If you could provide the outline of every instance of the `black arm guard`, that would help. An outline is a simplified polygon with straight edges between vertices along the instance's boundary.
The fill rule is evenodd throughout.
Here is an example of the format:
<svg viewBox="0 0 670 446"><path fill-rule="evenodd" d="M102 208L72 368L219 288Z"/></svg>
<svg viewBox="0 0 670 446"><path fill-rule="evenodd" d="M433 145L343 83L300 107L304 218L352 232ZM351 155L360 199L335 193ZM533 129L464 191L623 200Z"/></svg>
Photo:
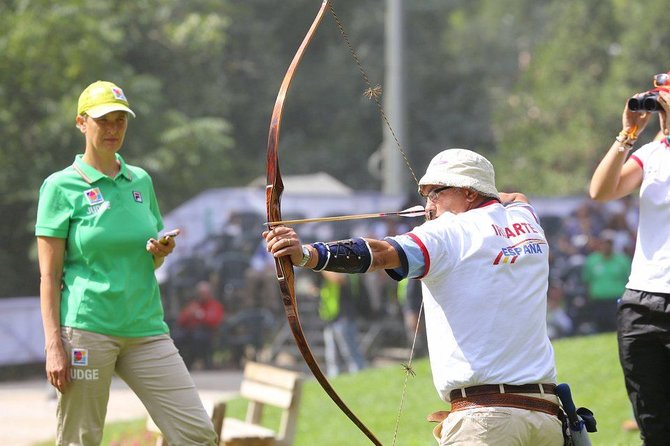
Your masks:
<svg viewBox="0 0 670 446"><path fill-rule="evenodd" d="M314 270L319 271L326 270L341 273L364 273L368 271L372 263L372 254L371 249L367 242L362 238L354 238L352 239L325 243L319 242L312 244L318 253L318 260Z"/></svg>

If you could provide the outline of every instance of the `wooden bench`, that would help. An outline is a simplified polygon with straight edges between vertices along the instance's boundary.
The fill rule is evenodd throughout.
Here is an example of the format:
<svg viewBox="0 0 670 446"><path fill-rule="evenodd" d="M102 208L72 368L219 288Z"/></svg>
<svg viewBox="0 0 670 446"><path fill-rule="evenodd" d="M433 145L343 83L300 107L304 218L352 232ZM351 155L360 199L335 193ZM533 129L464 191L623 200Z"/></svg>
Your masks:
<svg viewBox="0 0 670 446"><path fill-rule="evenodd" d="M302 374L265 364L250 362L245 366L242 384L240 390L240 396L248 401L246 418L242 420L228 417L224 418L221 434L221 446L291 446L296 433L298 412L301 396L303 379ZM276 431L265 427L261 425L265 405L280 408L282 412L279 426Z"/></svg>
<svg viewBox="0 0 670 446"><path fill-rule="evenodd" d="M207 411L210 416L213 423L214 429L220 439L223 421L225 415L226 403L224 402L218 402L214 404L210 402L203 401L203 404L207 410ZM169 446L168 443L163 436L161 432L150 416L148 415L145 428L149 432L157 434L155 446Z"/></svg>
<svg viewBox="0 0 670 446"><path fill-rule="evenodd" d="M292 446L296 431L298 412L302 390L303 376L299 373L269 365L253 362L247 362L244 371L239 396L248 401L247 412L244 420L224 416L226 403L222 401L215 404L205 404L206 408L211 409L212 420L216 431L220 439L220 446ZM281 418L277 431L261 425L265 406L271 406L281 409ZM146 430L159 434L156 446L168 446L151 417L147 417Z"/></svg>

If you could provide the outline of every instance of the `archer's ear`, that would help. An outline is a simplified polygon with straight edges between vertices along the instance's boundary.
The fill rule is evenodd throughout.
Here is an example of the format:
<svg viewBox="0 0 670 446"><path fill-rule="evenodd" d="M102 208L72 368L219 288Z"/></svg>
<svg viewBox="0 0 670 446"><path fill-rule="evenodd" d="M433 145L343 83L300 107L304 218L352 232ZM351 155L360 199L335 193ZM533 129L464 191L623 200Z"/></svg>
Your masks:
<svg viewBox="0 0 670 446"><path fill-rule="evenodd" d="M467 188L463 188L463 192L465 197L468 202L473 202L479 198L480 194L480 193L472 189Z"/></svg>

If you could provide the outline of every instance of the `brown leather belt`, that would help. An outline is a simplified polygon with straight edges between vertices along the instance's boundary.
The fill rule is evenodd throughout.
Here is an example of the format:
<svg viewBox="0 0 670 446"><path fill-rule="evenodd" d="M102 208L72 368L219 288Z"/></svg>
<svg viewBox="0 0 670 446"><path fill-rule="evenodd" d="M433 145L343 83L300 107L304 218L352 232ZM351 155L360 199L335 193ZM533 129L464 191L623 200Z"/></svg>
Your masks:
<svg viewBox="0 0 670 446"><path fill-rule="evenodd" d="M489 394L474 396L470 396L466 398L458 398L451 401L451 412L482 407L510 407L542 412L555 416L559 416L560 412L560 407L556 404L546 400L517 394L504 394L498 393L496 394Z"/></svg>
<svg viewBox="0 0 670 446"><path fill-rule="evenodd" d="M498 384L473 386L461 389L455 389L450 392L450 400L452 401L459 398L468 398L472 396L495 394L531 394L538 393L555 394L556 385L544 383L542 384L530 384L520 385Z"/></svg>

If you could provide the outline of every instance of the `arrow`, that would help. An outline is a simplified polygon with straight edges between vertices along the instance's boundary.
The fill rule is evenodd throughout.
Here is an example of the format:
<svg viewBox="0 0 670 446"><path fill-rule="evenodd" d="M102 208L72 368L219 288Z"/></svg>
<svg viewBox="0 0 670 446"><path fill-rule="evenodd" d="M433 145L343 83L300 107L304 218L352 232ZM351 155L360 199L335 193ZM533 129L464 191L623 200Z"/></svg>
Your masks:
<svg viewBox="0 0 670 446"><path fill-rule="evenodd" d="M358 214L352 215L337 216L314 218L288 220L284 220L264 223L264 225L269 226L288 225L318 222L338 221L359 219L378 218L392 216L412 217L425 216L425 210L423 206L417 205L401 211L381 213Z"/></svg>

